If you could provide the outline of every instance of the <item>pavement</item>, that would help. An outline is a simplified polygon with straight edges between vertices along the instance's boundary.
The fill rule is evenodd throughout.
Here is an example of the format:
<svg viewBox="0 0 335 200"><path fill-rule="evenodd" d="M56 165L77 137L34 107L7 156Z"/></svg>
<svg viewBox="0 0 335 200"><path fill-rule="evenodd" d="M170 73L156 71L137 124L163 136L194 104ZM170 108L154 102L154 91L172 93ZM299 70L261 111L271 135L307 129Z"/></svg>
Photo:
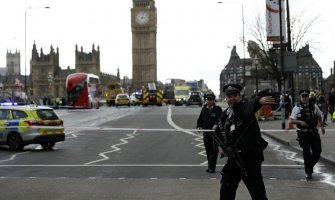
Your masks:
<svg viewBox="0 0 335 200"><path fill-rule="evenodd" d="M282 129L282 119L274 119L276 120L259 121L260 128L264 135L266 135L278 141L287 145L291 146L296 149L302 151L302 149L299 145L296 139L297 135L296 128L292 129L288 129L288 120L285 120L286 129ZM325 135L321 135L321 130L319 129L322 145L322 150L321 159L330 163L335 166L335 123L330 121L330 117L328 114L328 119L327 124L328 124L325 128Z"/></svg>

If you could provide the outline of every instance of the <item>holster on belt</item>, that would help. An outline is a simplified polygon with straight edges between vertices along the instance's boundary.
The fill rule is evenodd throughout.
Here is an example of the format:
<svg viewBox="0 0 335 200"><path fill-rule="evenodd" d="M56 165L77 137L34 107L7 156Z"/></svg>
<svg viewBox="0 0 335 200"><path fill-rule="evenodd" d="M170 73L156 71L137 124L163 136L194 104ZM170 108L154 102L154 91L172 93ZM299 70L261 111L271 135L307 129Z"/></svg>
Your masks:
<svg viewBox="0 0 335 200"><path fill-rule="evenodd" d="M318 133L318 129L314 128L314 129L301 130L297 130L297 139L296 139L299 143L300 147L304 146L303 145L303 135L306 134Z"/></svg>

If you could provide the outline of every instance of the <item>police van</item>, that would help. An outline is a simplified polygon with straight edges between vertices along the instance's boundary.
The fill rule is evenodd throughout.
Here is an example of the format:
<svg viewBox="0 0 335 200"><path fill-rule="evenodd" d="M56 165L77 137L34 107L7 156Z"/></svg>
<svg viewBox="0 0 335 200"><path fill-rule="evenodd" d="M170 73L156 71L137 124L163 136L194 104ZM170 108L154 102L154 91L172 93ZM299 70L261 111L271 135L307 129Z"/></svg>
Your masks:
<svg viewBox="0 0 335 200"><path fill-rule="evenodd" d="M15 151L19 151L23 150L24 146L31 144L39 144L45 149L49 149L53 147L56 142L65 141L65 136L63 122L55 112L52 108L43 106L28 106L0 105L0 145L8 145L10 149Z"/></svg>

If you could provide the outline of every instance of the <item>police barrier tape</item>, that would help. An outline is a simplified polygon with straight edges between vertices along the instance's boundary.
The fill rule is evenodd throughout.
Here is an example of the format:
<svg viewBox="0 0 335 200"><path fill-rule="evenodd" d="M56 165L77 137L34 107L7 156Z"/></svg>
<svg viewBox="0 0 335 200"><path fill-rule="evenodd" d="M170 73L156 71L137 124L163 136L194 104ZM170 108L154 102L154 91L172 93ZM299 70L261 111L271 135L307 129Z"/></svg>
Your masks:
<svg viewBox="0 0 335 200"><path fill-rule="evenodd" d="M73 129L78 130L85 130L106 131L153 131L166 132L170 132L177 131L177 132L181 131L202 132L213 132L213 130L211 129L165 129L145 128L128 128L98 127L80 127L52 126L0 126L0 130L3 129L12 129L14 130L19 128L28 129L59 129L63 128L69 130ZM284 130L286 129L260 129L261 132L296 132L296 129ZM335 129L326 129L332 131Z"/></svg>

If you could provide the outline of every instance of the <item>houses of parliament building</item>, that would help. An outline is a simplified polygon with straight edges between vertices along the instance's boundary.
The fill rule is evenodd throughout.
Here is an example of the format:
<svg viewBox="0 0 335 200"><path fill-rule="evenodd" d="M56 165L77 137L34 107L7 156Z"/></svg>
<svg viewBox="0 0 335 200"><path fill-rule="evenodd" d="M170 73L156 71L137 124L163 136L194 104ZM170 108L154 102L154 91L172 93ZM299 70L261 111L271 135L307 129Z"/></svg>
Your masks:
<svg viewBox="0 0 335 200"><path fill-rule="evenodd" d="M28 97L37 100L46 97L66 97L66 79L69 74L80 72L85 73L90 73L100 76L101 88L104 88L110 80L115 80L120 81L120 76L119 69L117 69L117 75L108 74L100 71L100 49L93 44L91 52L87 53L83 51L83 46L79 50L77 44L75 47L75 66L74 70L69 67L62 69L59 65L59 49L51 46L48 53L44 53L42 48L38 51L34 42L32 50L32 56L30 62L30 75L25 76L20 74L20 52L13 52L7 51L6 58L7 67L0 69L0 88L2 93L0 95L2 99L13 95L14 92L25 90Z"/></svg>

